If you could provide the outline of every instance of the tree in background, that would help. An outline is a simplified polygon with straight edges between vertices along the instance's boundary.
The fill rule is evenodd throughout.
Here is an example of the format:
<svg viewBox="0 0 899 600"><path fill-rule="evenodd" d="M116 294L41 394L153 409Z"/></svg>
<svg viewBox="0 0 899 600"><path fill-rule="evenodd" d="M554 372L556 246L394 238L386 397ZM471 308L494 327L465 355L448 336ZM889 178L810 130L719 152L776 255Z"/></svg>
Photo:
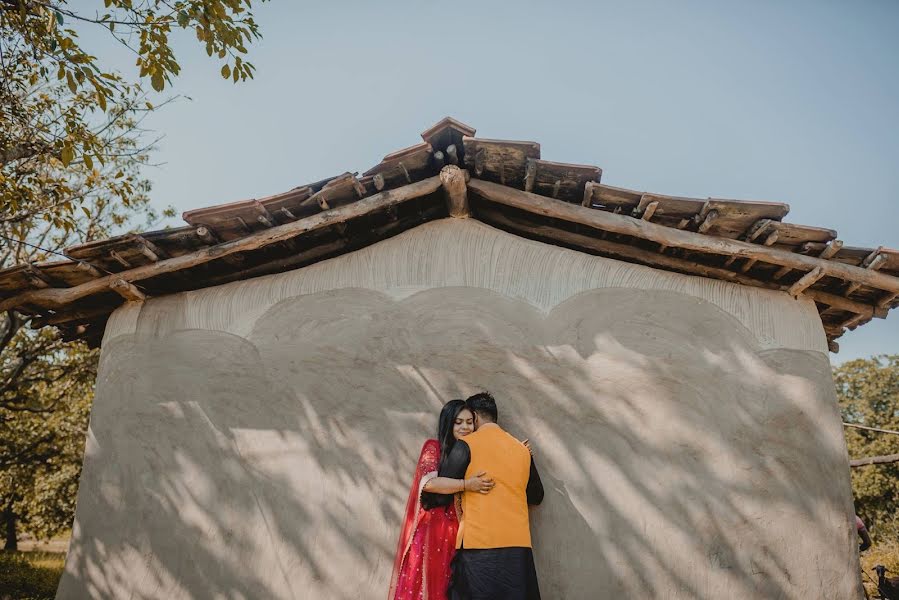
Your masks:
<svg viewBox="0 0 899 600"><path fill-rule="evenodd" d="M236 82L252 77L254 67L241 57L259 33L251 12L251 0L78 0L0 0L0 269L59 257L69 246L124 232L130 227L157 221L149 202L150 185L142 173L155 142L141 125L145 117L166 102L154 104L142 85L146 80L155 92L161 92L181 70L168 37L177 30L191 30L209 54L222 62L221 75ZM53 328L31 329L32 316L8 310L0 315L0 508L7 549L15 549L19 524L38 536L48 537L71 524L97 359L96 353L80 343L65 343ZM136 70L131 76L111 71L80 45L78 30L99 28L135 56Z"/></svg>
<svg viewBox="0 0 899 600"><path fill-rule="evenodd" d="M834 377L842 415L845 422L892 430L899 430L899 354L849 361L835 368ZM899 531L899 462L854 468L851 473L856 509L871 530L875 541L895 537ZM845 433L850 458L859 458L899 453L899 436L863 430L846 428Z"/></svg>

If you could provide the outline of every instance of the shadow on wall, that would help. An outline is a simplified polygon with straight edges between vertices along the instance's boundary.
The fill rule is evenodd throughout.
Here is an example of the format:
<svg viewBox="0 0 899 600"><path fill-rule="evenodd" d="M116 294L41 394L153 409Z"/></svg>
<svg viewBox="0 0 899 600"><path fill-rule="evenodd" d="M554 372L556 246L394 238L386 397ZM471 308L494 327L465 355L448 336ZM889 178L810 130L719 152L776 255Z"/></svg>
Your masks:
<svg viewBox="0 0 899 600"><path fill-rule="evenodd" d="M676 293L613 289L580 293L545 316L524 303L473 287L423 291L400 301L363 289L345 289L286 300L264 314L247 340L220 332L185 330L159 338L148 334L114 338L104 349L72 544L58 598L217 599L293 598L346 599L385 597L409 481L422 442L433 433L442 402L487 388L498 398L501 425L534 443L547 492L545 503L533 512L535 550L544 598L856 598L859 587L846 456L827 358L816 353L786 350L759 351L751 334L731 316L704 301Z"/></svg>

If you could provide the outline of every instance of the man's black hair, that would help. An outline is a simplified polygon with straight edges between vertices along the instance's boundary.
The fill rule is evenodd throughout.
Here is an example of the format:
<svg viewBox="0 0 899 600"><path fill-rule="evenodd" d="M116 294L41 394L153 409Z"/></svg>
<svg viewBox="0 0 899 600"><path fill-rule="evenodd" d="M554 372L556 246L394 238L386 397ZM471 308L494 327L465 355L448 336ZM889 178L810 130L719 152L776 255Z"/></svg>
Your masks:
<svg viewBox="0 0 899 600"><path fill-rule="evenodd" d="M466 405L472 412L477 414L482 417L486 417L490 421L495 423L498 419L498 413L495 398L488 392L484 391L470 396L466 401Z"/></svg>

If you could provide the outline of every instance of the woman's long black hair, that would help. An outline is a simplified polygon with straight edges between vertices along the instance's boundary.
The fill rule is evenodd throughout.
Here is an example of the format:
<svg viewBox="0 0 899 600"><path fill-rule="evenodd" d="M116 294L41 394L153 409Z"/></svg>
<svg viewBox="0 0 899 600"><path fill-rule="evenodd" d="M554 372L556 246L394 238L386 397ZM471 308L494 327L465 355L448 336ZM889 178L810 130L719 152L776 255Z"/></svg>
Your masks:
<svg viewBox="0 0 899 600"><path fill-rule="evenodd" d="M439 415L438 424L437 438L440 445L440 467L442 468L446 460L456 441L453 432L454 423L459 413L466 408L465 401L458 399L454 399L447 402L443 407Z"/></svg>

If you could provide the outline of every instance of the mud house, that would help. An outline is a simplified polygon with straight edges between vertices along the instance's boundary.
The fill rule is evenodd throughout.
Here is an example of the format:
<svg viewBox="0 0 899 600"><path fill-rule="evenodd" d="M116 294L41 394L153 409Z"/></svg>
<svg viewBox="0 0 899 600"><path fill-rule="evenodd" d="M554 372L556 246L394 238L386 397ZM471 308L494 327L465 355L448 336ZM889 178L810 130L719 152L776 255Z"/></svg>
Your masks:
<svg viewBox="0 0 899 600"><path fill-rule="evenodd" d="M389 155L362 175L347 173L272 196L186 212L184 227L126 235L67 249L69 260L23 265L0 272L0 307L31 314L35 326L58 326L66 336L103 347L71 548L58 598L380 598L385 595L407 486L422 441L432 433L440 403L486 387L496 395L505 427L534 442L547 493L533 519L536 556L545 598L850 598L859 590L848 464L827 356L843 332L862 325L899 304L899 251L845 246L833 230L784 222L789 207L783 203L673 197L603 184L599 167L544 161L538 143L480 139L472 128L448 117L422 134L422 143Z"/></svg>

